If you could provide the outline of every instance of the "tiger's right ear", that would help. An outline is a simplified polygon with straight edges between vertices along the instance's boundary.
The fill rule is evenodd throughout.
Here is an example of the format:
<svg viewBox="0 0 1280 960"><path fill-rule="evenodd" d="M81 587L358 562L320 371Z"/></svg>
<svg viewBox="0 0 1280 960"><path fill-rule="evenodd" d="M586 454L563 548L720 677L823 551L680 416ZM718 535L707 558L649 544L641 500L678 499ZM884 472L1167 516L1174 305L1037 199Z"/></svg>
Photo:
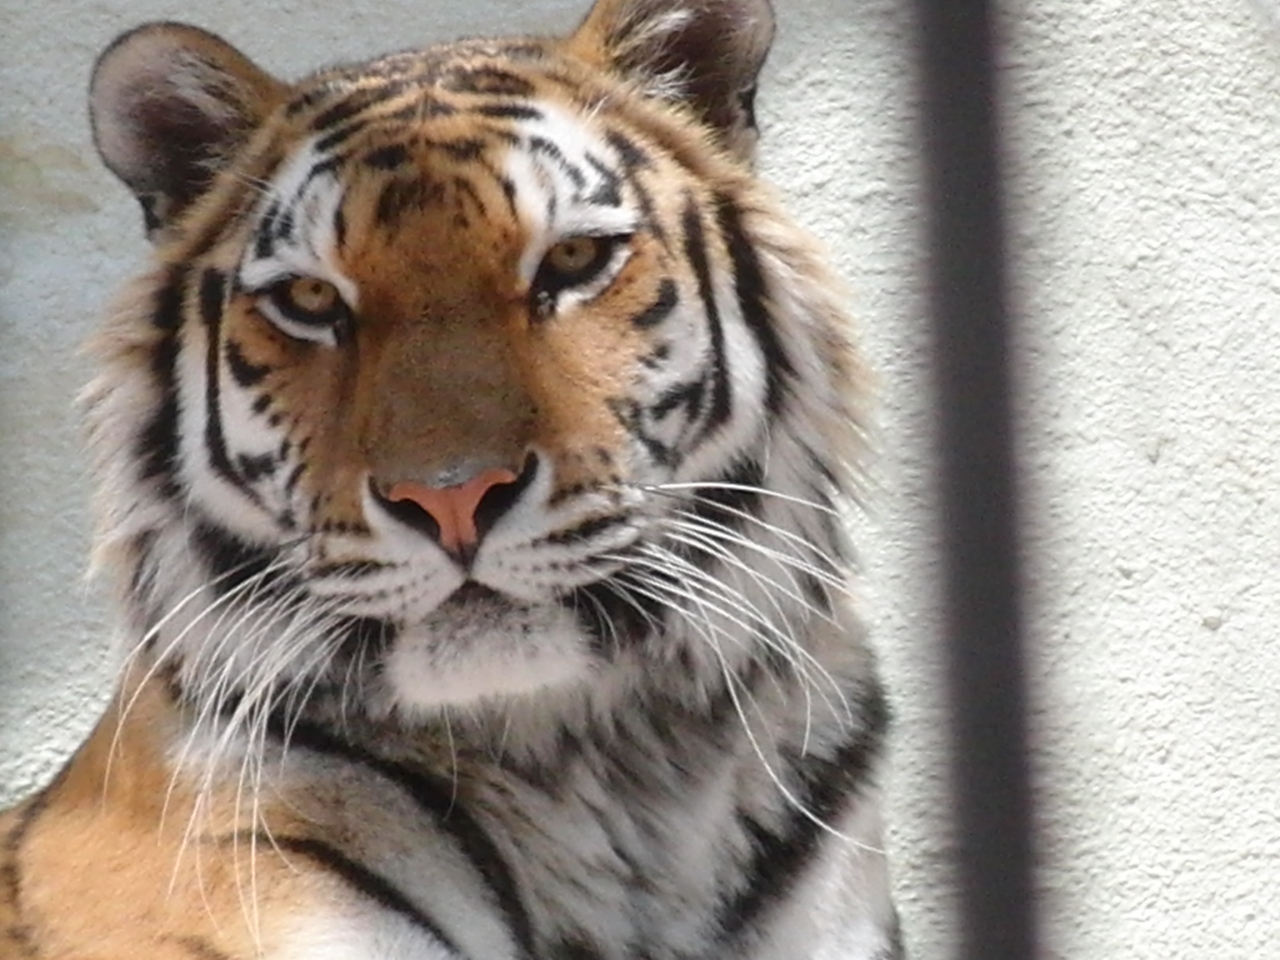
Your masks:
<svg viewBox="0 0 1280 960"><path fill-rule="evenodd" d="M202 29L174 23L151 23L122 35L103 52L95 67L90 88L90 112L95 144L106 166L132 190L142 205L149 237L153 239L209 187L215 175L285 95L287 86L264 72L226 42Z"/></svg>
<svg viewBox="0 0 1280 960"><path fill-rule="evenodd" d="M746 162L752 161L757 135L754 108L756 84L774 36L774 17L770 0L598 0L567 45L570 51L587 62L637 80L654 96L688 104L728 150Z"/></svg>

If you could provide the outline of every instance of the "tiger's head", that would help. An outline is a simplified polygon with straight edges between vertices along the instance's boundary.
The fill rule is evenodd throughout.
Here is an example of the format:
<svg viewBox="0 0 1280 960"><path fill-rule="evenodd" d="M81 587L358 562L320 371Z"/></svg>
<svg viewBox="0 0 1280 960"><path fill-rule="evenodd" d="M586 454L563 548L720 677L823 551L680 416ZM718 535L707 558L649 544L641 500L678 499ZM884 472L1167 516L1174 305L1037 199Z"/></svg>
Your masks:
<svg viewBox="0 0 1280 960"><path fill-rule="evenodd" d="M192 27L160 22L123 35L99 59L90 93L95 141L106 163L141 200L156 255L96 343L105 368L87 398L105 492L99 564L118 569L148 657L198 701L246 711L339 700L343 709L410 716L566 688L619 664L668 664L709 684L744 661L803 661L803 622L830 614L842 548L833 502L847 487L861 429L853 396L863 377L850 352L836 289L815 254L750 171L755 139L752 97L774 28L767 0L602 0L568 38L463 41L322 71L291 85L269 76L221 39Z"/></svg>

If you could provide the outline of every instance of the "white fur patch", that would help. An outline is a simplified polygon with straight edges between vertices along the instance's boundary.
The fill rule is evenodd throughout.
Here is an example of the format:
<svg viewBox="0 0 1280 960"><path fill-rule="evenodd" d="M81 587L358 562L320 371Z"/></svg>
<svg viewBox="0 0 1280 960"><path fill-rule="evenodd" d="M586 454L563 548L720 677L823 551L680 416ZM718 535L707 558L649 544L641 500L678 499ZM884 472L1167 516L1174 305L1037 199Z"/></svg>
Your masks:
<svg viewBox="0 0 1280 960"><path fill-rule="evenodd" d="M331 907L314 915L301 917L293 924L293 930L285 936L279 948L271 954L272 960L457 960L457 956L443 944L425 934L404 918L384 911L357 910L350 903Z"/></svg>
<svg viewBox="0 0 1280 960"><path fill-rule="evenodd" d="M547 104L539 104L543 119L522 121L517 127L524 142L508 152L505 172L515 187L516 204L528 233L529 240L519 262L519 274L526 283L532 282L539 265L549 249L560 240L575 236L608 236L631 233L637 225L637 213L627 202L614 206L574 199L582 191L566 172L566 167L573 167L590 183L601 178L587 157L607 162L613 154L578 118ZM534 144L539 142L553 143L561 159L554 159L540 152Z"/></svg>
<svg viewBox="0 0 1280 960"><path fill-rule="evenodd" d="M335 222L344 194L343 185L332 170L313 175L314 168L327 158L315 150L313 140L299 148L268 185L256 212L258 230L265 229L263 221L273 202L294 221L290 239L272 243L270 256L260 257L252 243L248 246L240 266L239 279L244 287L251 290L264 289L274 282L293 276L318 278L332 283L352 310L359 308L359 291L356 285L338 266Z"/></svg>
<svg viewBox="0 0 1280 960"><path fill-rule="evenodd" d="M424 621L401 631L386 662L386 675L394 705L413 711L434 711L445 705L469 705L487 698L525 694L582 677L591 663L580 628L570 613L552 605L528 606L493 597L446 603Z"/></svg>

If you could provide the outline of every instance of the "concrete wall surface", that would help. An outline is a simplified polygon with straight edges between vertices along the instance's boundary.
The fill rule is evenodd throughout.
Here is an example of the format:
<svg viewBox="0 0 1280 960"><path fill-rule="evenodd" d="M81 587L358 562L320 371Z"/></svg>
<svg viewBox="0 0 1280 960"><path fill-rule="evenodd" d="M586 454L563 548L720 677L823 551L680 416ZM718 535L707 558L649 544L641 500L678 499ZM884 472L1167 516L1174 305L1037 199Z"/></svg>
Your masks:
<svg viewBox="0 0 1280 960"><path fill-rule="evenodd" d="M1274 638L1280 605L1280 29L1246 0L1092 0L1004 0L1001 24L1025 508L1040 860L1048 958L1271 958L1280 947L1280 645ZM75 349L146 249L133 199L99 166L88 140L83 94L95 55L116 33L145 19L187 19L222 33L280 75L459 33L557 29L576 20L587 0L404 0L259 4L238 0L63 0L55 5L0 0L0 664L0 806L37 786L84 734L109 689L109 617L97 588L83 586L90 481L70 400L90 373ZM778 0L780 35L761 100L765 173L784 189L798 215L826 240L855 293L863 343L882 379L878 495L858 529L867 571L863 590L892 691L897 722L889 789L894 863L909 944L915 958L945 958L955 950L947 798L946 716L941 692L932 471L911 8L904 0Z"/></svg>

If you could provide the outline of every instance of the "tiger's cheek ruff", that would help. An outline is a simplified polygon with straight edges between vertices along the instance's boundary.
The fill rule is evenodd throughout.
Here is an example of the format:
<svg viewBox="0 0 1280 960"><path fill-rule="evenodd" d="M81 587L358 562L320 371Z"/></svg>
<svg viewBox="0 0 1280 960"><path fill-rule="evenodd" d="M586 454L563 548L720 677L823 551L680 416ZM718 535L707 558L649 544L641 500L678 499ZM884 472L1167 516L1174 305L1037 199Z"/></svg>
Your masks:
<svg viewBox="0 0 1280 960"><path fill-rule="evenodd" d="M285 452L290 438L282 424L272 425L270 414L256 410L261 396L257 371L245 361L227 321L226 311L230 297L230 281L220 270L204 269L199 287L200 323L184 327L177 364L181 481L190 500L214 523L250 543L277 544L296 529L299 517L288 495L290 480Z"/></svg>

